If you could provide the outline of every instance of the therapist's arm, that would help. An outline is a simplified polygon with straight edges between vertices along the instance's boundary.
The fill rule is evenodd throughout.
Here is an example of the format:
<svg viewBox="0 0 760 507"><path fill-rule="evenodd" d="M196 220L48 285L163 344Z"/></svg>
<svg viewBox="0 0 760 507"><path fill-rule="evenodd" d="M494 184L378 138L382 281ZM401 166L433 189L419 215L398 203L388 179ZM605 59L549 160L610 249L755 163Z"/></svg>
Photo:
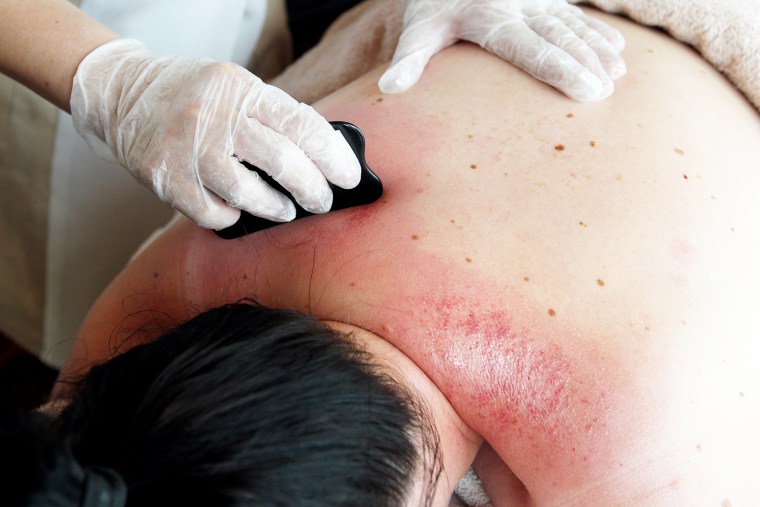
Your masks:
<svg viewBox="0 0 760 507"><path fill-rule="evenodd" d="M309 212L320 213L330 210L333 196L327 180L346 189L356 187L361 177L359 161L342 135L310 106L302 104L233 63L154 54L138 41L121 38L64 0L0 0L0 70L71 114L74 127L98 154L114 159L162 199L206 228L222 229L235 223L243 210L270 220L287 221L295 217L294 203L240 163L245 160L270 174Z"/></svg>
<svg viewBox="0 0 760 507"><path fill-rule="evenodd" d="M79 64L88 53L108 41L119 37L115 33L88 16L66 0L0 0L0 71L26 86L65 111L70 112L69 102L72 88L72 81Z"/></svg>

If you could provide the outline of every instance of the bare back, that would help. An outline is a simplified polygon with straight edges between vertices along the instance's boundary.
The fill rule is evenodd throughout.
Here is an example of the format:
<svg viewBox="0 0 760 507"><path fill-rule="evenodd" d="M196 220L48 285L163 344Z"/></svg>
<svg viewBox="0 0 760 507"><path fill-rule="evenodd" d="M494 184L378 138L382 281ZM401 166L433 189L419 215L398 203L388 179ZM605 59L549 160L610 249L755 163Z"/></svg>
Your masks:
<svg viewBox="0 0 760 507"><path fill-rule="evenodd" d="M753 322L760 291L760 229L760 119L756 111L716 71L687 48L661 34L613 17L603 17L626 34L629 72L610 99L597 103L576 103L476 47L460 44L435 57L418 85L402 95L381 95L376 87L379 70L338 91L314 106L329 119L354 122L366 134L368 163L381 177L387 190L380 203L296 222L228 242L183 220L170 227L113 282L89 314L65 373L108 355L114 340L154 320L159 310L180 320L206 308L251 295L268 305L292 308L368 329L392 343L418 364L444 393L468 425L482 435L508 469L486 448L475 464L496 504L515 483L524 488L526 504L632 504L746 505L760 498L752 473L760 442L751 429L760 427L760 385L753 368L760 357L760 332Z"/></svg>

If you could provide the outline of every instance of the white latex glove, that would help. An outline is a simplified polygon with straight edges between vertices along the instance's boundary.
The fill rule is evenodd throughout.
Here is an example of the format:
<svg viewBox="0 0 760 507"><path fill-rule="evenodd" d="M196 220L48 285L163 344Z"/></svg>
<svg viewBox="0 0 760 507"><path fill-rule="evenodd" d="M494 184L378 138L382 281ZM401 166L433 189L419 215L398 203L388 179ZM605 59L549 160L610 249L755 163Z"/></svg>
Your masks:
<svg viewBox="0 0 760 507"><path fill-rule="evenodd" d="M555 87L573 99L585 101L604 99L613 92L613 81L626 73L625 64L619 54L624 47L625 40L619 31L585 14L577 7L562 0L405 0L404 27L390 67L379 80L380 90L386 93L404 92L418 81L428 61L435 53L461 39L473 42L519 67L538 79Z"/></svg>
<svg viewBox="0 0 760 507"><path fill-rule="evenodd" d="M101 156L113 157L165 201L204 227L222 229L235 223L242 210L270 220L286 221L295 217L295 209L291 201L265 183L256 173L245 168L238 160L245 160L265 171L292 193L300 205L309 211L317 213L328 211L332 204L332 193L325 178L344 189L356 186L361 178L359 162L343 136L312 108L296 101L284 92L267 84L236 64L150 54L139 41L118 38L93 51L80 64L74 79L71 101L72 116L76 129Z"/></svg>

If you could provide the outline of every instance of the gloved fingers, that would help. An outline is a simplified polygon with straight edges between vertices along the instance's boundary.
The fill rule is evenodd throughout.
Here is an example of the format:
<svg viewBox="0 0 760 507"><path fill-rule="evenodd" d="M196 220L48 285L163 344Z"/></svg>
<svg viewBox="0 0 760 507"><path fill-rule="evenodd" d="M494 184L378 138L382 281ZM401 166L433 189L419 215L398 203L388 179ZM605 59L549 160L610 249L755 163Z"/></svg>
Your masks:
<svg viewBox="0 0 760 507"><path fill-rule="evenodd" d="M152 173L153 182L151 184L159 198L190 218L200 226L206 228L219 230L233 225L238 219L240 215L240 210L229 206L225 201L204 188L196 173L192 172L179 173L168 170L164 164L161 169Z"/></svg>
<svg viewBox="0 0 760 507"><path fill-rule="evenodd" d="M437 27L431 22L424 22L411 25L405 29L400 38L393 56L391 64L378 81L378 86L383 93L400 93L406 91L419 81L425 68L432 56L455 42L456 38L450 25L446 23L442 26Z"/></svg>
<svg viewBox="0 0 760 507"><path fill-rule="evenodd" d="M487 49L518 66L536 78L553 86L571 98L582 101L599 100L612 94L612 84L611 79L602 80L590 70L581 65L574 57L547 40L525 23L510 24L511 37L495 38L489 42Z"/></svg>
<svg viewBox="0 0 760 507"><path fill-rule="evenodd" d="M236 156L256 166L267 173L291 193L298 203L306 210L315 213L328 212L332 205L332 193L323 174L306 154L288 138L258 122L250 120L236 126L234 142ZM344 142L341 134L331 128L332 132L339 135Z"/></svg>
<svg viewBox="0 0 760 507"><path fill-rule="evenodd" d="M173 207L190 218L201 227L216 230L220 230L234 225L238 220L241 213L240 209L230 206L222 199L210 192L206 192L203 200L196 200L192 202L178 201L173 204Z"/></svg>
<svg viewBox="0 0 760 507"><path fill-rule="evenodd" d="M599 56L593 47L582 37L577 32L588 28L572 14L565 19L552 16L540 16L528 19L528 26L546 41L571 57L580 65L599 79L603 86L602 94L605 98L613 92L613 84L611 78L603 66ZM600 36L596 36L596 42L603 40ZM589 38L594 39L593 35L588 35Z"/></svg>
<svg viewBox="0 0 760 507"><path fill-rule="evenodd" d="M324 198L326 185L324 178L343 188L354 188L361 180L361 169L358 159L344 137L310 106L298 102L285 92L273 86L263 85L252 90L245 99L244 111L248 121L243 121L236 127L235 142L236 154L247 160L253 154L249 148L245 154L237 153L238 146L246 146L243 139L256 140L265 132L254 126L259 124L282 136L286 139L266 135L266 139L277 143L278 149L284 150L280 160L270 165L286 182L280 181L275 174L269 173L295 195L308 201L308 194L318 192L320 199ZM320 188L299 188L299 174L292 175L282 169L297 171L305 170L309 173L303 175L304 182L310 184L315 181L311 169L315 166L323 176ZM326 211L323 200L322 206L313 201L304 208ZM267 148L258 143L257 148L270 153L276 153L271 147ZM266 170L261 157L256 157L264 165L254 164ZM309 159L313 162L310 166L304 162ZM249 129L251 134L240 135ZM305 155L299 158L297 151Z"/></svg>
<svg viewBox="0 0 760 507"><path fill-rule="evenodd" d="M553 16L545 15L527 19L528 26L542 39L542 44L546 45L546 58L545 63L539 63L537 68L536 75L539 79L546 80L576 100L599 100L613 94L613 81L603 67L599 58L595 51L567 25L561 20ZM566 67L558 69L553 66L558 62ZM549 81L544 78L556 76L556 81Z"/></svg>
<svg viewBox="0 0 760 507"><path fill-rule="evenodd" d="M625 39L620 31L601 21L586 14L581 11L577 16L591 28L603 36L612 46L617 53L619 53L623 51L625 47Z"/></svg>
<svg viewBox="0 0 760 507"><path fill-rule="evenodd" d="M582 17L565 13L558 16L565 24L569 28L589 46L597 57L593 59L599 61L609 77L614 80L623 76L626 72L626 66L624 61L620 54L621 49L617 49L614 42L609 39L601 32L588 23L598 21L586 15ZM609 30L616 31L602 22L597 22L600 28L605 27ZM581 60L577 57L581 63L585 65L585 61ZM617 32L620 38L624 41L621 34Z"/></svg>
<svg viewBox="0 0 760 507"><path fill-rule="evenodd" d="M271 187L254 171L249 170L233 157L229 157L218 161L215 170L202 175L203 184L206 189L225 201L227 205L237 209L246 211L250 214L270 220L280 222L292 220L296 212L293 203L285 196Z"/></svg>

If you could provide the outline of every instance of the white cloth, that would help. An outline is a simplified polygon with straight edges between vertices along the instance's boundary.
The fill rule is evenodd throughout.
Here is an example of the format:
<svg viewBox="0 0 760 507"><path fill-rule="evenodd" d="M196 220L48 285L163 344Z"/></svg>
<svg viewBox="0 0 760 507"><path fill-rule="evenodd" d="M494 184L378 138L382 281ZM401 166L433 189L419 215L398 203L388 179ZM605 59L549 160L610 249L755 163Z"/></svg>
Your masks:
<svg viewBox="0 0 760 507"><path fill-rule="evenodd" d="M166 223L173 211L116 164L99 159L75 132L69 114L59 113L51 169L44 335L41 358L52 365L61 365L87 311L99 294L120 270L140 244L152 231ZM122 36L139 39L152 51L197 58L205 57L247 65L262 29L267 11L267 0L93 0L82 0L80 8Z"/></svg>

